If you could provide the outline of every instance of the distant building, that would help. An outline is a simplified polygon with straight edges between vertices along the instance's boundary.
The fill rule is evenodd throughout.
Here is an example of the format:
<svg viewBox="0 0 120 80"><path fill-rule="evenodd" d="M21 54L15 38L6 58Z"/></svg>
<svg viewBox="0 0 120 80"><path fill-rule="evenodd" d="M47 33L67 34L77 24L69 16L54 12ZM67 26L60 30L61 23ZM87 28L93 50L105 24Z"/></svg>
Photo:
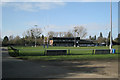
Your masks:
<svg viewBox="0 0 120 80"><path fill-rule="evenodd" d="M93 41L88 40L80 39L80 37L54 37L49 40L49 44L52 46L77 46L75 47L80 46L95 46L95 42L94 44Z"/></svg>
<svg viewBox="0 0 120 80"><path fill-rule="evenodd" d="M96 46L96 42L95 44L92 40L89 40L81 39L79 43L79 46Z"/></svg>

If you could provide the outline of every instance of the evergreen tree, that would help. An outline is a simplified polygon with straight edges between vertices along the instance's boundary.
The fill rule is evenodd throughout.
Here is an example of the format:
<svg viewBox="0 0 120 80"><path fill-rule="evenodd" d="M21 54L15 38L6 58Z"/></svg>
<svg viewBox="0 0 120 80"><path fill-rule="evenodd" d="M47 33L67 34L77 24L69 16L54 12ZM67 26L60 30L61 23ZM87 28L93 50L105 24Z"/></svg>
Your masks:
<svg viewBox="0 0 120 80"><path fill-rule="evenodd" d="M117 38L114 39L115 42L120 45L120 33L119 33Z"/></svg>
<svg viewBox="0 0 120 80"><path fill-rule="evenodd" d="M92 38L90 35L89 37L90 41Z"/></svg>
<svg viewBox="0 0 120 80"><path fill-rule="evenodd" d="M94 37L94 40L96 40L96 34Z"/></svg>
<svg viewBox="0 0 120 80"><path fill-rule="evenodd" d="M8 44L9 38L6 36L5 36L2 42L3 46L7 46Z"/></svg>
<svg viewBox="0 0 120 80"><path fill-rule="evenodd" d="M100 37L104 38L103 37L102 32L100 32Z"/></svg>
<svg viewBox="0 0 120 80"><path fill-rule="evenodd" d="M102 32L100 32L100 35L97 40L99 44L100 43L106 43L106 38L103 37Z"/></svg>
<svg viewBox="0 0 120 80"><path fill-rule="evenodd" d="M106 43L107 43L108 46L110 43L110 32L109 32Z"/></svg>
<svg viewBox="0 0 120 80"><path fill-rule="evenodd" d="M120 44L120 32L118 35L118 44Z"/></svg>
<svg viewBox="0 0 120 80"><path fill-rule="evenodd" d="M42 35L42 39L44 39L44 35Z"/></svg>

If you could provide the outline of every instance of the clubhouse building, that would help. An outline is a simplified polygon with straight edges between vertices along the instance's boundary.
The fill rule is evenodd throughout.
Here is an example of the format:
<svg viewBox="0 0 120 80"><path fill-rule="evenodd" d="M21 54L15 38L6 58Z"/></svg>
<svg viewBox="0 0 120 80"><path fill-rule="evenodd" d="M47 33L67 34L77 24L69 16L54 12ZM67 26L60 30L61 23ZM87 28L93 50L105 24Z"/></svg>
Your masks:
<svg viewBox="0 0 120 80"><path fill-rule="evenodd" d="M49 40L49 44L52 46L67 46L65 47L69 46L73 46L77 47L82 46L94 46L97 44L93 42L94 41L88 40L80 39L80 37L54 37Z"/></svg>

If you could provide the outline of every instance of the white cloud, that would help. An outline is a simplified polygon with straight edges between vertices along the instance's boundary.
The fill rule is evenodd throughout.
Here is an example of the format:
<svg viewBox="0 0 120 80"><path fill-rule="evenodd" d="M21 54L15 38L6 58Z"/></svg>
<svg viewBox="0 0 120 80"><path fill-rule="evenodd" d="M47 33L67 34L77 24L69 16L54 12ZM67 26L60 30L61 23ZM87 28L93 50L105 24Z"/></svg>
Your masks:
<svg viewBox="0 0 120 80"><path fill-rule="evenodd" d="M7 2L3 4L3 7L12 7L16 10L30 11L35 12L33 11L43 10L47 10L55 8L59 6L63 6L66 4L63 2L43 2L35 3L27 2L17 3L13 3Z"/></svg>
<svg viewBox="0 0 120 80"><path fill-rule="evenodd" d="M1 2L63 2L65 0L1 0Z"/></svg>
<svg viewBox="0 0 120 80"><path fill-rule="evenodd" d="M35 11L35 10L32 4L28 3L30 4L26 3L19 4L21 3L15 3L17 4L13 4L14 8L17 10L18 10L31 11Z"/></svg>
<svg viewBox="0 0 120 80"><path fill-rule="evenodd" d="M56 25L49 25L46 30L46 31L43 32L48 33L46 32L51 31L62 32L67 31L71 30L69 31L74 30L72 29L76 26L82 26L86 28L87 30L87 36L85 37L89 37L91 35L93 37L95 35L98 37L100 33L101 32L102 32L104 37L107 37L110 30L110 25L109 24L103 25L105 24L90 23L89 24L85 24L71 25L58 26ZM113 24L113 33L112 33L115 39L117 32L116 30L119 30L116 28L118 27Z"/></svg>
<svg viewBox="0 0 120 80"><path fill-rule="evenodd" d="M30 24L23 29L21 30L12 31L14 30L6 30L2 31L2 39L5 35L10 36L11 35L18 36L16 35L22 36L23 32L29 29L34 27L35 24L39 25L38 26L38 28L42 28L44 36L45 35L50 31L61 32L66 32L70 30L71 32L75 26L82 26L86 28L87 30L87 34L86 38L89 38L90 34L92 37L95 35L98 37L100 33L101 32L102 32L104 37L107 37L110 30L110 25L108 24L104 25L102 24L92 23L86 24L72 25L65 25L61 26L50 24L52 25L45 25L45 30L43 25L42 27L41 24L39 22L35 21L34 21L27 24ZM113 25L113 33L112 33L114 38L118 37L117 36L118 31L118 27Z"/></svg>
<svg viewBox="0 0 120 80"><path fill-rule="evenodd" d="M80 0L80 2L110 2L111 0L84 0ZM120 0L112 0L112 1L112 2L116 2L120 1Z"/></svg>
<svg viewBox="0 0 120 80"><path fill-rule="evenodd" d="M40 9L42 9L46 10L54 8L53 5L52 5L49 3L42 3L34 5Z"/></svg>
<svg viewBox="0 0 120 80"><path fill-rule="evenodd" d="M3 2L110 2L110 0L0 0ZM112 2L116 2L120 1L120 0L112 0Z"/></svg>
<svg viewBox="0 0 120 80"><path fill-rule="evenodd" d="M45 2L47 3L43 2L39 4L34 5L37 7L41 9L50 9L54 8L58 6L64 6L66 4L62 2L55 2L49 3Z"/></svg>
<svg viewBox="0 0 120 80"><path fill-rule="evenodd" d="M20 34L24 32L20 30L5 30L3 31L2 32L2 36L0 37L4 38L4 36L11 36L11 35L15 36L20 35L18 36L22 37L22 34Z"/></svg>

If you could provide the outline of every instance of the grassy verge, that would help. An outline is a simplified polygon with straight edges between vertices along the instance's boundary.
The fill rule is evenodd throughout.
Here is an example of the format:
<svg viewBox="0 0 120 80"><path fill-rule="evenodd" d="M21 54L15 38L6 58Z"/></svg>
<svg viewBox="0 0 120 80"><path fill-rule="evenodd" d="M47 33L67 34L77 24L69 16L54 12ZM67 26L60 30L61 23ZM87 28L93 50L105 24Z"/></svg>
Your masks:
<svg viewBox="0 0 120 80"><path fill-rule="evenodd" d="M18 49L19 49L19 56L15 58L17 58L31 60L44 60L44 61L48 60L46 61L51 60L57 60L55 61L59 60L57 61L63 60L61 61L68 60L117 60L118 58L118 54L116 54L120 52L118 48L120 46L113 46L114 49L116 49L116 53L114 54L100 54L102 55L98 54L100 55L95 54L97 55L92 55L92 50L88 50L91 49L108 49L110 48L105 46L99 47L101 46L97 47L54 47L44 48L41 46L37 47L14 47ZM70 53L73 55L65 55L49 56L43 56L44 54L44 50L47 49L70 49ZM9 54L13 55L14 54L15 56L15 53L11 50L9 50ZM81 49L87 49L85 50L79 50Z"/></svg>
<svg viewBox="0 0 120 80"><path fill-rule="evenodd" d="M77 60L117 60L118 58L118 54L107 54L105 55L68 55L64 56L66 55L60 56L20 56L16 58L18 58L30 60L37 60L46 61L50 60L63 61L68 60L66 61Z"/></svg>

